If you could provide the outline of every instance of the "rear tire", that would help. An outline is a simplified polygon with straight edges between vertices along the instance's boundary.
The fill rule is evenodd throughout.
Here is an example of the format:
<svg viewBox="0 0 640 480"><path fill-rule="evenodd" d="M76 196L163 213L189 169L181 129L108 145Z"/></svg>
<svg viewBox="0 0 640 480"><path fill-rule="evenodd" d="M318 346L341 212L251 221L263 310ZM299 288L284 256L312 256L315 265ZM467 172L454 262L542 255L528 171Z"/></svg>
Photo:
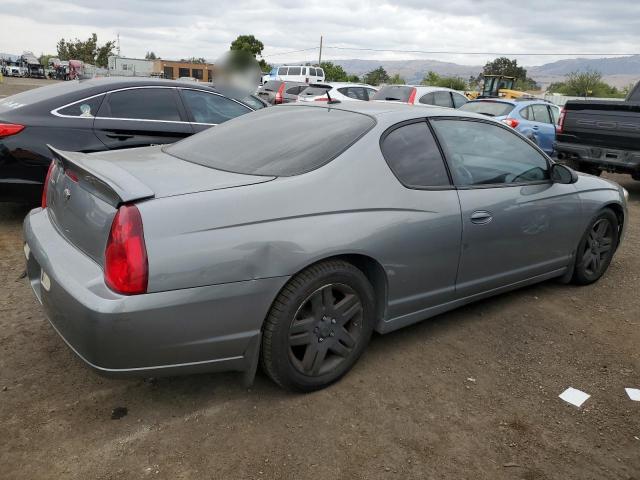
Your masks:
<svg viewBox="0 0 640 480"><path fill-rule="evenodd" d="M619 234L619 228L617 216L609 209L605 209L598 214L590 223L579 244L576 254L576 259L573 278L573 283L580 285L585 285L590 284L598 280L606 271L612 259L618 244Z"/></svg>
<svg viewBox="0 0 640 480"><path fill-rule="evenodd" d="M374 291L364 274L351 264L340 260L330 260L312 266L294 276L284 287L274 302L265 322L262 339L261 362L263 369L272 380L285 389L306 392L321 389L337 381L348 372L360 357L370 339L374 325Z"/></svg>

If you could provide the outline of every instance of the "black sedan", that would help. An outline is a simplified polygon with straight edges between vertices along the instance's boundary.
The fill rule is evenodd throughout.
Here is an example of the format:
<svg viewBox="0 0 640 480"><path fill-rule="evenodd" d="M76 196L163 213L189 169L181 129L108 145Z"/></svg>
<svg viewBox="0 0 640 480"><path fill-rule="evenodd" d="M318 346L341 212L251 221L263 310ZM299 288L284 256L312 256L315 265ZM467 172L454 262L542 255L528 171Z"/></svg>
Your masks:
<svg viewBox="0 0 640 480"><path fill-rule="evenodd" d="M32 200L39 197L51 157L47 144L65 150L84 152L92 152L170 143L241 115L266 106L265 102L256 97L231 88L216 88L208 84L155 79L113 79L106 78L61 83L32 90L0 100L0 201Z"/></svg>

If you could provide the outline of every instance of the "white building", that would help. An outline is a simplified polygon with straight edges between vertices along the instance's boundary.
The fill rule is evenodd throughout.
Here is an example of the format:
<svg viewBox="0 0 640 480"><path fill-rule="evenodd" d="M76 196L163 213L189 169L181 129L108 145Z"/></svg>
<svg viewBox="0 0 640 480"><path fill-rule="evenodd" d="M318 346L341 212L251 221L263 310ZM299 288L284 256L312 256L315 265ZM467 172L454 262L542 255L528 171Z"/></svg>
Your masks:
<svg viewBox="0 0 640 480"><path fill-rule="evenodd" d="M150 76L154 68L154 61L152 60L130 58L115 56L108 56L108 67L109 75L114 76Z"/></svg>

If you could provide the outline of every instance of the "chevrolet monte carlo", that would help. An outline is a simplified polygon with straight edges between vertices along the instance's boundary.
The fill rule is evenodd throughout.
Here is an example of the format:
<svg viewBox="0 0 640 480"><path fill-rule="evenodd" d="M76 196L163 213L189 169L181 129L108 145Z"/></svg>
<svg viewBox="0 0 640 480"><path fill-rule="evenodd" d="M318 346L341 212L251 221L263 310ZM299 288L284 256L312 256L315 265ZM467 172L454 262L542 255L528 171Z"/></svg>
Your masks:
<svg viewBox="0 0 640 480"><path fill-rule="evenodd" d="M273 381L287 389L309 392L327 386L347 373L363 352L373 332L386 333L485 297L551 278L584 285L598 280L608 267L624 233L627 220L627 192L608 180L580 174L551 160L538 147L505 125L475 114L436 107L417 107L379 102L353 104L285 105L250 113L171 145L87 154L52 150L54 158L46 178L42 207L31 211L23 224L29 281L52 326L85 363L106 375L168 375L209 371L239 371L251 383L259 362Z"/></svg>

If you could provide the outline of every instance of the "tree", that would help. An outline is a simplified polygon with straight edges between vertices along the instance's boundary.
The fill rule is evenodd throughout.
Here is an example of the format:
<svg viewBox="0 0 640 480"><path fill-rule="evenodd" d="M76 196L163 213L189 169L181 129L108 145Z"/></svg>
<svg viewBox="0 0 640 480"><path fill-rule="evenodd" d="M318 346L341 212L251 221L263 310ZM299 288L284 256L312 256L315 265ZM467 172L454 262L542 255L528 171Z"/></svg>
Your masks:
<svg viewBox="0 0 640 480"><path fill-rule="evenodd" d="M397 73L390 78L388 82L389 84L398 85L402 85L406 84L406 83L405 79L401 77L401 76Z"/></svg>
<svg viewBox="0 0 640 480"><path fill-rule="evenodd" d="M261 55L265 45L253 35L240 35L230 44L230 50L235 51L242 51L250 53L255 59ZM262 57L258 61L261 70L266 72L271 70L272 66L266 62Z"/></svg>
<svg viewBox="0 0 640 480"><path fill-rule="evenodd" d="M490 62L488 62L484 65L482 76L487 75L498 75L514 77L516 81L515 82L514 88L521 90L537 89L537 85L535 81L527 76L527 70L523 67L517 65L517 59L512 60L506 57L500 57Z"/></svg>
<svg viewBox="0 0 640 480"><path fill-rule="evenodd" d="M347 81L348 76L344 69L340 65L336 65L331 62L323 62L319 64L323 70L325 74L325 80L335 82L343 82Z"/></svg>
<svg viewBox="0 0 640 480"><path fill-rule="evenodd" d="M372 85L376 85L385 84L389 82L390 78L388 74L384 68L381 66L376 69L371 71L364 75L364 83Z"/></svg>
<svg viewBox="0 0 640 480"><path fill-rule="evenodd" d="M450 88L456 90L466 90L468 86L466 82L462 78L458 77L450 76L442 76L433 71L429 71L420 84L425 85L443 87Z"/></svg>
<svg viewBox="0 0 640 480"><path fill-rule="evenodd" d="M568 73L564 82L555 82L549 85L548 91L554 93L559 93L564 95L585 97L589 96L600 97L625 97L624 90L620 91L614 86L608 84L602 80L602 76L600 72L593 70L587 70L585 71L579 71Z"/></svg>
<svg viewBox="0 0 640 480"><path fill-rule="evenodd" d="M206 64L207 62L205 58L201 57L191 57L189 58L183 58L180 60L181 62L197 64Z"/></svg>
<svg viewBox="0 0 640 480"><path fill-rule="evenodd" d="M147 52L145 56L145 59L150 60L155 60L160 58L152 51L149 52Z"/></svg>
<svg viewBox="0 0 640 480"><path fill-rule="evenodd" d="M45 67L46 68L48 67L49 61L50 59L55 57L55 55L51 54L46 54L42 53L38 59L41 65Z"/></svg>
<svg viewBox="0 0 640 480"><path fill-rule="evenodd" d="M108 57L114 54L116 41L108 41L102 46L98 46L98 41L97 34L93 33L89 39L82 41L77 38L71 41L66 41L63 37L57 44L57 49L58 57L62 60L79 60L85 63L92 64L101 67L106 67L108 63Z"/></svg>

